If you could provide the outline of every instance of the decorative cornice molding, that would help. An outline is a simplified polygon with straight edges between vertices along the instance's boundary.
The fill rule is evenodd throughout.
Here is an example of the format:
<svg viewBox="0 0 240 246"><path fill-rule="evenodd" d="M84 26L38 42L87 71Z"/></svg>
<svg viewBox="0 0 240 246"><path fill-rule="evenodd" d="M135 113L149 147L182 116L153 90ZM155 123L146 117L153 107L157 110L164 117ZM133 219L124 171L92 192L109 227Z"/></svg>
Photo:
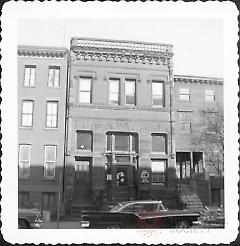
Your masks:
<svg viewBox="0 0 240 246"><path fill-rule="evenodd" d="M81 108L98 109L116 110L141 111L146 111L163 112L169 112L169 108L167 107L157 107L139 106L135 106L117 105L115 107L115 105L89 104L71 103L69 103L68 106L70 108Z"/></svg>
<svg viewBox="0 0 240 246"><path fill-rule="evenodd" d="M107 62L128 63L138 63L147 64L162 65L166 65L170 62L173 55L172 52L172 45L151 43L146 43L126 41L102 40L89 39L73 38L71 41L71 49L70 53L71 61L81 60L90 61L103 61Z"/></svg>
<svg viewBox="0 0 240 246"><path fill-rule="evenodd" d="M68 53L67 49L57 49L51 48L53 49L47 48L29 47L18 47L18 56L29 57L36 57L53 58L62 58L66 57L67 53Z"/></svg>
<svg viewBox="0 0 240 246"><path fill-rule="evenodd" d="M174 82L185 83L190 83L207 84L214 84L223 85L223 79L218 78L206 77L202 77L186 76L178 76L174 75Z"/></svg>

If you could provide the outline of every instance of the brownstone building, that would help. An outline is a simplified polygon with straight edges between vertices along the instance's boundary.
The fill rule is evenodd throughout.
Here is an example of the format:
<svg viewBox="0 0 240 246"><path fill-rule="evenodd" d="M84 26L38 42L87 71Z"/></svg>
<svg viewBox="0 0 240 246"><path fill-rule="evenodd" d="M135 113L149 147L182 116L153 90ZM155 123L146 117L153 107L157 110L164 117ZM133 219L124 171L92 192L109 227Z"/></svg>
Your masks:
<svg viewBox="0 0 240 246"><path fill-rule="evenodd" d="M171 119L172 105L172 89L173 84L172 69L172 45L121 41L72 38L70 54L70 69L68 120L68 140L65 180L65 201L67 209L76 206L88 206L105 200L112 202L133 199L161 199L163 195L170 204L175 203L175 164L173 126Z"/></svg>
<svg viewBox="0 0 240 246"><path fill-rule="evenodd" d="M18 122L19 164L18 162L19 178L18 196L19 207L34 207L43 210L51 211L52 216L56 211L59 191L62 193L62 177L60 181L59 176L63 177L64 158L65 120L66 89L67 81L67 50L63 48L24 46L18 46Z"/></svg>

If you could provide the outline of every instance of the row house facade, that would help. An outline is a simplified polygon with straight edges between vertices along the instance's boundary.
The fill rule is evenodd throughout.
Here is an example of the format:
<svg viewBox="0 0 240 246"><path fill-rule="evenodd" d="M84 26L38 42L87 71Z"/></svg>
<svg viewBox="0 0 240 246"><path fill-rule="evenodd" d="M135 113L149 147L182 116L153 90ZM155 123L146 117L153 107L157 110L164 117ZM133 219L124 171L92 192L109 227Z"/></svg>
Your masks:
<svg viewBox="0 0 240 246"><path fill-rule="evenodd" d="M216 173L205 160L204 151L195 148L192 141L194 137L207 123L204 112L217 110L223 108L223 79L173 75L173 60L172 45L129 41L77 38L71 38L70 51L65 49L18 46L19 112L19 206L37 203L42 210L50 210L52 214L56 213L58 194L61 193L61 204L65 215L73 215L84 209L101 209L104 204L113 204L119 201L129 200L150 199L162 200L168 208L179 207L183 202L179 187L190 186L198 195L204 206L214 203L223 204L223 182L214 181L211 187L211 176Z"/></svg>
<svg viewBox="0 0 240 246"><path fill-rule="evenodd" d="M58 196L63 190L62 186L64 161L65 131L65 113L66 97L67 75L67 50L63 48L20 46L18 48L18 144L19 148L18 173L19 178L18 189L18 197L19 207L35 207L43 210L47 210L54 214L57 209Z"/></svg>

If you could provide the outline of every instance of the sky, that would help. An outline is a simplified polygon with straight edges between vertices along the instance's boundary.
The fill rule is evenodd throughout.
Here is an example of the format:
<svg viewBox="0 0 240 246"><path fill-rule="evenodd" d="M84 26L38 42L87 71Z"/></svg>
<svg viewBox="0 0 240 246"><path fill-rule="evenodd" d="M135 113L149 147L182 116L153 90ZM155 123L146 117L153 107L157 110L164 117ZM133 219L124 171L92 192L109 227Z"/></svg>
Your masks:
<svg viewBox="0 0 240 246"><path fill-rule="evenodd" d="M18 30L18 45L56 46L65 47L69 48L71 37L82 37L101 38L121 40L127 40L151 42L164 43L173 44L174 60L174 73L180 75L206 76L215 77L223 77L223 26L222 19L218 18L126 18L97 18L77 18L73 19L65 18L36 18L26 19L22 18L18 19L17 32Z"/></svg>

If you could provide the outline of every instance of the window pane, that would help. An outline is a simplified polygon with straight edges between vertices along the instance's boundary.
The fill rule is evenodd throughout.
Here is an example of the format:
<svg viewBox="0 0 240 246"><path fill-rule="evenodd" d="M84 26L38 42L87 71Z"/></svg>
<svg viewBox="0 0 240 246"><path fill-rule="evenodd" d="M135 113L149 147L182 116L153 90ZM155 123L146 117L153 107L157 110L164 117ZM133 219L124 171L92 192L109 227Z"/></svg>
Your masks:
<svg viewBox="0 0 240 246"><path fill-rule="evenodd" d="M165 136L161 135L152 135L152 151L155 152L161 152L166 153L166 140Z"/></svg>
<svg viewBox="0 0 240 246"><path fill-rule="evenodd" d="M92 133L88 132L84 132L78 131L77 134L77 149L88 150L92 150Z"/></svg>
<svg viewBox="0 0 240 246"><path fill-rule="evenodd" d="M162 96L159 96L153 95L153 105L158 106L163 106L163 103Z"/></svg>
<svg viewBox="0 0 240 246"><path fill-rule="evenodd" d="M56 102L48 102L47 105L47 113L50 115L56 115L57 113L57 109L58 103Z"/></svg>
<svg viewBox="0 0 240 246"><path fill-rule="evenodd" d="M118 95L119 91L119 80L115 80L111 79L109 82L110 82L109 85L110 88L109 89L110 93L117 93Z"/></svg>
<svg viewBox="0 0 240 246"><path fill-rule="evenodd" d="M205 90L205 95L208 96L214 96L214 90Z"/></svg>
<svg viewBox="0 0 240 246"><path fill-rule="evenodd" d="M125 91L126 95L130 94L134 94L135 92L135 81L126 81L125 84Z"/></svg>
<svg viewBox="0 0 240 246"><path fill-rule="evenodd" d="M35 68L31 68L31 75L30 82L30 86L33 86L35 82L35 77L36 69Z"/></svg>
<svg viewBox="0 0 240 246"><path fill-rule="evenodd" d="M27 113L32 114L33 110L33 101L23 101L22 108L23 106L22 111L23 113Z"/></svg>
<svg viewBox="0 0 240 246"><path fill-rule="evenodd" d="M48 162L50 161L55 162L56 156L56 146L45 146L45 161Z"/></svg>
<svg viewBox="0 0 240 246"><path fill-rule="evenodd" d="M155 183L164 183L165 181L165 173L166 165L166 161L160 160L152 160L152 182Z"/></svg>
<svg viewBox="0 0 240 246"><path fill-rule="evenodd" d="M31 149L30 145L20 145L20 160L29 160L30 158L30 147Z"/></svg>
<svg viewBox="0 0 240 246"><path fill-rule="evenodd" d="M119 95L117 94L112 94L112 92L109 96L109 99L111 104L115 104L118 105L119 103Z"/></svg>
<svg viewBox="0 0 240 246"><path fill-rule="evenodd" d="M29 86L30 78L30 68L26 67L25 68L24 81L24 85L27 86Z"/></svg>
<svg viewBox="0 0 240 246"><path fill-rule="evenodd" d="M115 150L118 151L129 151L129 135L115 135Z"/></svg>
<svg viewBox="0 0 240 246"><path fill-rule="evenodd" d="M80 78L80 86L79 84L80 91L91 91L91 78Z"/></svg>
<svg viewBox="0 0 240 246"><path fill-rule="evenodd" d="M132 152L138 152L137 149L137 136L136 135L132 135Z"/></svg>
<svg viewBox="0 0 240 246"><path fill-rule="evenodd" d="M190 100L190 96L188 95L180 95L180 100L189 101Z"/></svg>
<svg viewBox="0 0 240 246"><path fill-rule="evenodd" d="M163 95L163 83L161 82L152 82L152 94L155 95Z"/></svg>
<svg viewBox="0 0 240 246"><path fill-rule="evenodd" d="M130 157L128 156L116 156L115 159L117 163L122 163L120 162L125 163L129 163L130 161Z"/></svg>
<svg viewBox="0 0 240 246"><path fill-rule="evenodd" d="M135 105L135 95L134 94L132 95L126 95L126 104L131 105Z"/></svg>
<svg viewBox="0 0 240 246"><path fill-rule="evenodd" d="M90 92L80 92L79 101L79 102L84 103L90 103L91 101L91 96Z"/></svg>
<svg viewBox="0 0 240 246"><path fill-rule="evenodd" d="M56 68L58 69L55 69L55 73L54 84L55 87L59 87L60 77L60 68Z"/></svg>
<svg viewBox="0 0 240 246"><path fill-rule="evenodd" d="M22 115L22 126L24 126L31 127L32 125L32 115Z"/></svg>
<svg viewBox="0 0 240 246"><path fill-rule="evenodd" d="M107 137L107 150L110 151L111 151L112 141L112 135L108 134Z"/></svg>
<svg viewBox="0 0 240 246"><path fill-rule="evenodd" d="M55 163L51 162L46 162L45 165L45 171L44 169L45 175L43 176L48 177L54 177L55 175Z"/></svg>
<svg viewBox="0 0 240 246"><path fill-rule="evenodd" d="M179 117L180 123L190 123L191 121L191 113L185 112L181 112L180 114L179 112Z"/></svg>

